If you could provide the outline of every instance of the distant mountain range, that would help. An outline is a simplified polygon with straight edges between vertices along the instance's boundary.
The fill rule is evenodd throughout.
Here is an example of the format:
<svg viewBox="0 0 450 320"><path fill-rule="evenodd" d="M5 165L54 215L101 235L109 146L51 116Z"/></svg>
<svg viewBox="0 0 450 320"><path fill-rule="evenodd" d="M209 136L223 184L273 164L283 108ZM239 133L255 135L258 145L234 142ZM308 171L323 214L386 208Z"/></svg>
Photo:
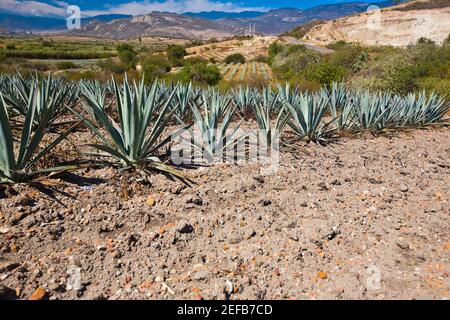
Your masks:
<svg viewBox="0 0 450 320"><path fill-rule="evenodd" d="M262 16L267 12L257 11L252 11L232 12L214 11L210 11L208 12L204 11L196 13L192 12L187 12L182 14L184 15L199 18L207 19L212 20L217 20L227 18L243 18L241 19L250 18L254 18Z"/></svg>
<svg viewBox="0 0 450 320"><path fill-rule="evenodd" d="M143 15L136 16L122 15L104 15L82 19L82 30L71 31L72 34L106 38L123 39L150 36L157 36L179 38L202 39L217 38L246 33L251 25L255 27L256 33L270 35L283 33L299 25L316 19L323 20L335 19L344 16L364 12L370 4L365 2L355 2L351 3L344 3L324 5L306 9L288 8L275 9L267 12L251 11L246 11L238 13L216 11L195 13L189 12L182 15L168 12L153 12ZM66 25L66 20L55 18L27 17L0 12L0 29L17 32L67 32ZM385 1L376 4L382 7L391 6L394 1Z"/></svg>
<svg viewBox="0 0 450 320"><path fill-rule="evenodd" d="M24 16L8 13L4 13L0 12L0 29L3 29L16 32L20 32L27 31L31 32L36 31L42 32L43 31L62 31L66 30L66 19L44 17L28 16ZM110 14L84 18L82 18L81 24L87 24L93 22L107 22L118 19L132 18L132 15Z"/></svg>

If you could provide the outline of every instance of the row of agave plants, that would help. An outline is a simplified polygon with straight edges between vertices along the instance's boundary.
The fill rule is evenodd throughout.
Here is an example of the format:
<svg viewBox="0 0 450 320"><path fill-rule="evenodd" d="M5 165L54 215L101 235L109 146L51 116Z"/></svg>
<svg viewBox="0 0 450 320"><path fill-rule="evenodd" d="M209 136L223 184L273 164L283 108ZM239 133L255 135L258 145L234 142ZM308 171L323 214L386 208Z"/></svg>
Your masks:
<svg viewBox="0 0 450 320"><path fill-rule="evenodd" d="M69 82L55 77L41 78L34 76L25 78L18 74L14 76L0 76L0 181L9 183L27 181L40 174L67 170L75 167L65 165L37 170L37 164L80 125L87 126L97 137L98 143L86 145L97 150L89 155L107 157L111 163L125 169L136 168L147 171L154 169L164 171L182 178L182 174L160 158L162 149L169 146L172 138L179 132L193 126L200 131L203 142L194 146L213 155L238 140L237 130L243 121L250 116L255 120L269 146L287 127L302 140L324 143L340 131L379 130L431 124L441 122L450 108L450 103L437 95L421 93L402 96L389 93L378 93L351 90L340 84L335 84L316 93L302 92L287 85L273 89L268 87L260 91L248 88L241 88L225 93L221 93L212 88L206 89L198 88L190 84L166 84L156 81L147 87L143 81L130 83L126 78L121 85L113 79L106 84L95 81ZM62 132L54 129L59 120L66 120L69 115L77 118ZM168 124L179 124L176 133L165 137ZM42 146L44 137L51 130L56 138Z"/></svg>

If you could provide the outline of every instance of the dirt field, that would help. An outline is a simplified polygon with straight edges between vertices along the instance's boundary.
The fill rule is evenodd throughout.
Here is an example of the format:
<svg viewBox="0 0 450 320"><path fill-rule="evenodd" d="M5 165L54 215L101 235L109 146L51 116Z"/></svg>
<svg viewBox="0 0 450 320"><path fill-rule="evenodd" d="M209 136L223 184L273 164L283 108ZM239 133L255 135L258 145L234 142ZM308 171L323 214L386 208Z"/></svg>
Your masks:
<svg viewBox="0 0 450 320"><path fill-rule="evenodd" d="M186 58L198 56L207 59L213 58L218 61L222 61L229 55L239 53L243 55L249 61L261 55L266 56L269 45L277 39L276 37L263 37L259 36L252 39L246 40L229 40L216 43L193 47L187 49L188 56Z"/></svg>
<svg viewBox="0 0 450 320"><path fill-rule="evenodd" d="M450 129L437 129L405 131L394 135L376 137L368 134L355 138L344 138L328 146L312 145L298 146L295 152L283 152L279 172L272 176L261 176L258 165L204 167L185 171L197 184L189 187L158 174L151 176L151 184L139 184L137 175L117 172L110 168L82 169L60 180L53 193L43 193L30 186L21 185L12 190L4 190L0 204L0 299L17 295L23 299L32 298L127 299L358 299L388 298L449 299L450 245ZM77 133L70 139L76 146L91 138L84 133Z"/></svg>

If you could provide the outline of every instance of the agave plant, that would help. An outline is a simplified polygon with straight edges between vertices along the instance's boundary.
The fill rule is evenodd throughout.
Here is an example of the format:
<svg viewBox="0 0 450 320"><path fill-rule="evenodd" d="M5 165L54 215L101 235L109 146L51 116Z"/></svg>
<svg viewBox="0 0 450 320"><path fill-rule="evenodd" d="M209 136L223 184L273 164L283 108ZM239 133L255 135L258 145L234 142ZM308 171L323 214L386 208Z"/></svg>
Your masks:
<svg viewBox="0 0 450 320"><path fill-rule="evenodd" d="M298 99L298 97L300 93L298 89L297 88L293 89L292 89L290 85L287 81L284 87L279 84L277 85L278 89L278 93L281 101L286 101L290 103L291 104L293 104L296 99Z"/></svg>
<svg viewBox="0 0 450 320"><path fill-rule="evenodd" d="M450 109L450 103L443 98L437 95L433 92L429 96L424 92L422 92L417 95L413 93L408 94L399 104L396 116L398 126L423 125L440 121Z"/></svg>
<svg viewBox="0 0 450 320"><path fill-rule="evenodd" d="M199 98L201 93L193 88L192 83L185 85L180 83L177 85L172 85L169 90L165 91L169 94L173 91L175 92L174 98L171 100L172 104L172 107L176 109L175 113L176 119L177 117L178 122L183 123L188 118L190 111L190 106L189 108L190 103L195 103Z"/></svg>
<svg viewBox="0 0 450 320"><path fill-rule="evenodd" d="M80 81L80 91L81 95L84 99L82 102L85 109L89 114L91 118L98 122L98 118L96 116L94 111L91 106L91 104L86 102L86 100L93 101L97 101L96 105L106 109L102 110L106 112L106 111L112 103L107 104L105 101L108 89L108 84L104 85L97 80L92 81Z"/></svg>
<svg viewBox="0 0 450 320"><path fill-rule="evenodd" d="M248 87L244 88L240 86L238 90L232 90L233 101L235 106L236 106L240 113L245 116L246 115L253 110L255 103L255 91Z"/></svg>
<svg viewBox="0 0 450 320"><path fill-rule="evenodd" d="M194 140L192 144L194 148L200 151L206 157L208 161L213 161L217 156L222 155L226 149L238 142L239 138L236 134L243 120L236 125L234 129L229 129L232 122L232 118L236 108L231 106L231 97L223 98L216 91L212 91L210 96L203 96L203 99L197 103L191 103L191 107L195 122L195 125L199 132L201 141Z"/></svg>
<svg viewBox="0 0 450 320"><path fill-rule="evenodd" d="M4 93L4 99L7 103L13 109L15 113L24 116L28 113L29 102L36 91L31 89L36 85L40 87L38 96L33 98L42 100L40 104L37 104L36 115L33 125L38 125L40 117L44 117L43 112L47 110L51 110L50 119L47 124L50 125L66 111L66 106L72 106L78 101L78 86L61 79L54 78L50 75L45 79L40 79L37 74L28 79L23 78L19 73L10 78L10 82ZM45 105L46 109L39 108Z"/></svg>
<svg viewBox="0 0 450 320"><path fill-rule="evenodd" d="M283 98L282 94L279 93L281 92L273 91L271 87L267 86L269 87L264 87L262 91L260 92L255 92L255 95L254 100L256 101L265 100L266 104L270 105L272 109L269 111L274 112L275 112L283 106L282 102Z"/></svg>
<svg viewBox="0 0 450 320"><path fill-rule="evenodd" d="M313 95L306 93L300 93L296 99L291 104L286 100L283 102L285 106L290 112L292 116L288 123L295 133L307 141L326 142L333 130L330 126L332 122L324 123L322 121L328 108L329 97L321 95Z"/></svg>
<svg viewBox="0 0 450 320"><path fill-rule="evenodd" d="M175 93L173 91L167 99L164 94L158 94L159 86L155 81L148 89L144 84L143 79L137 84L130 85L126 77L121 88L113 79L112 85L115 95L115 101L119 122L117 124L105 111L104 99L98 99L97 94L87 94L85 107L89 108L94 114L98 124L96 126L93 121L89 121L74 110L71 111L86 123L101 141L101 143L87 145L103 152L95 155L114 157L122 168L135 168L146 171L151 168L170 173L182 178L180 173L161 161L158 157L158 152L170 142L170 136L162 138L164 129L176 110L170 105ZM100 129L104 129L104 134Z"/></svg>
<svg viewBox="0 0 450 320"><path fill-rule="evenodd" d="M0 92L0 182L5 183L23 182L31 179L40 174L62 171L75 168L75 166L64 166L48 168L40 170L33 170L37 163L45 156L74 130L79 123L76 124L60 135L52 142L40 150L40 145L54 113L60 106L54 103L48 103L50 93L34 81L30 87L30 92L26 109L25 118L19 140L20 142L17 155L15 152L12 127L11 126L6 107L6 102Z"/></svg>
<svg viewBox="0 0 450 320"><path fill-rule="evenodd" d="M394 108L392 107L394 104L392 95L388 93L383 94L379 93L375 94L368 91L363 91L356 94L355 95L353 110L358 127L364 129L382 130L394 122Z"/></svg>
<svg viewBox="0 0 450 320"><path fill-rule="evenodd" d="M279 100L266 93L266 94L261 95L261 100L260 98L254 107L254 112L256 120L267 147L273 147L273 143L278 140L279 136L284 128L288 122L290 116L289 112L286 112L285 108L280 109L282 110L275 111ZM274 125L271 124L271 114L274 112L278 112Z"/></svg>
<svg viewBox="0 0 450 320"><path fill-rule="evenodd" d="M329 97L330 112L334 118L338 116L338 113L344 109L348 105L350 93L349 89L342 83L333 82L328 90L325 86L322 90L322 94L327 94Z"/></svg>

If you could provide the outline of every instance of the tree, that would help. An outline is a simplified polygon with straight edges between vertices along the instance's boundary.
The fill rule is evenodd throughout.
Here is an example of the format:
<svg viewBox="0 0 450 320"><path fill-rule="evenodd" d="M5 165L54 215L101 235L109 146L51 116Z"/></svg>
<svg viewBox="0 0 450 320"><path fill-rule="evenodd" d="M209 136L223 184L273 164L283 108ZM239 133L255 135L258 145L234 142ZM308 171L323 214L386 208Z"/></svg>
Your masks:
<svg viewBox="0 0 450 320"><path fill-rule="evenodd" d="M224 61L226 64L235 63L239 63L244 64L246 61L245 57L241 54L239 53L235 53L237 54L232 54L227 56Z"/></svg>
<svg viewBox="0 0 450 320"><path fill-rule="evenodd" d="M182 59L186 56L187 53L184 47L180 45L169 45L167 49L167 55L170 61L178 61Z"/></svg>
<svg viewBox="0 0 450 320"><path fill-rule="evenodd" d="M221 75L220 71L217 66L212 64L208 64L203 62L202 63L192 64L193 65L188 64L180 71L179 75L180 79L186 82L191 81L197 82L210 85L214 85L218 83L221 79Z"/></svg>
<svg viewBox="0 0 450 320"><path fill-rule="evenodd" d="M269 45L268 51L269 55L268 62L270 65L272 64L275 58L275 56L283 50L283 46L281 45L276 41Z"/></svg>
<svg viewBox="0 0 450 320"><path fill-rule="evenodd" d="M169 61L168 60L161 56L148 56L142 63L142 69L145 75L146 80L152 80L159 77L163 76L168 73L171 69L171 65Z"/></svg>
<svg viewBox="0 0 450 320"><path fill-rule="evenodd" d="M346 70L344 67L333 65L326 61L320 61L322 62L312 64L307 67L306 72L306 78L311 81L315 81L323 85L329 85L333 82L341 82L345 76Z"/></svg>
<svg viewBox="0 0 450 320"><path fill-rule="evenodd" d="M123 64L127 70L135 68L138 62L138 57L134 50L132 46L128 44L121 44L117 46L118 57Z"/></svg>

